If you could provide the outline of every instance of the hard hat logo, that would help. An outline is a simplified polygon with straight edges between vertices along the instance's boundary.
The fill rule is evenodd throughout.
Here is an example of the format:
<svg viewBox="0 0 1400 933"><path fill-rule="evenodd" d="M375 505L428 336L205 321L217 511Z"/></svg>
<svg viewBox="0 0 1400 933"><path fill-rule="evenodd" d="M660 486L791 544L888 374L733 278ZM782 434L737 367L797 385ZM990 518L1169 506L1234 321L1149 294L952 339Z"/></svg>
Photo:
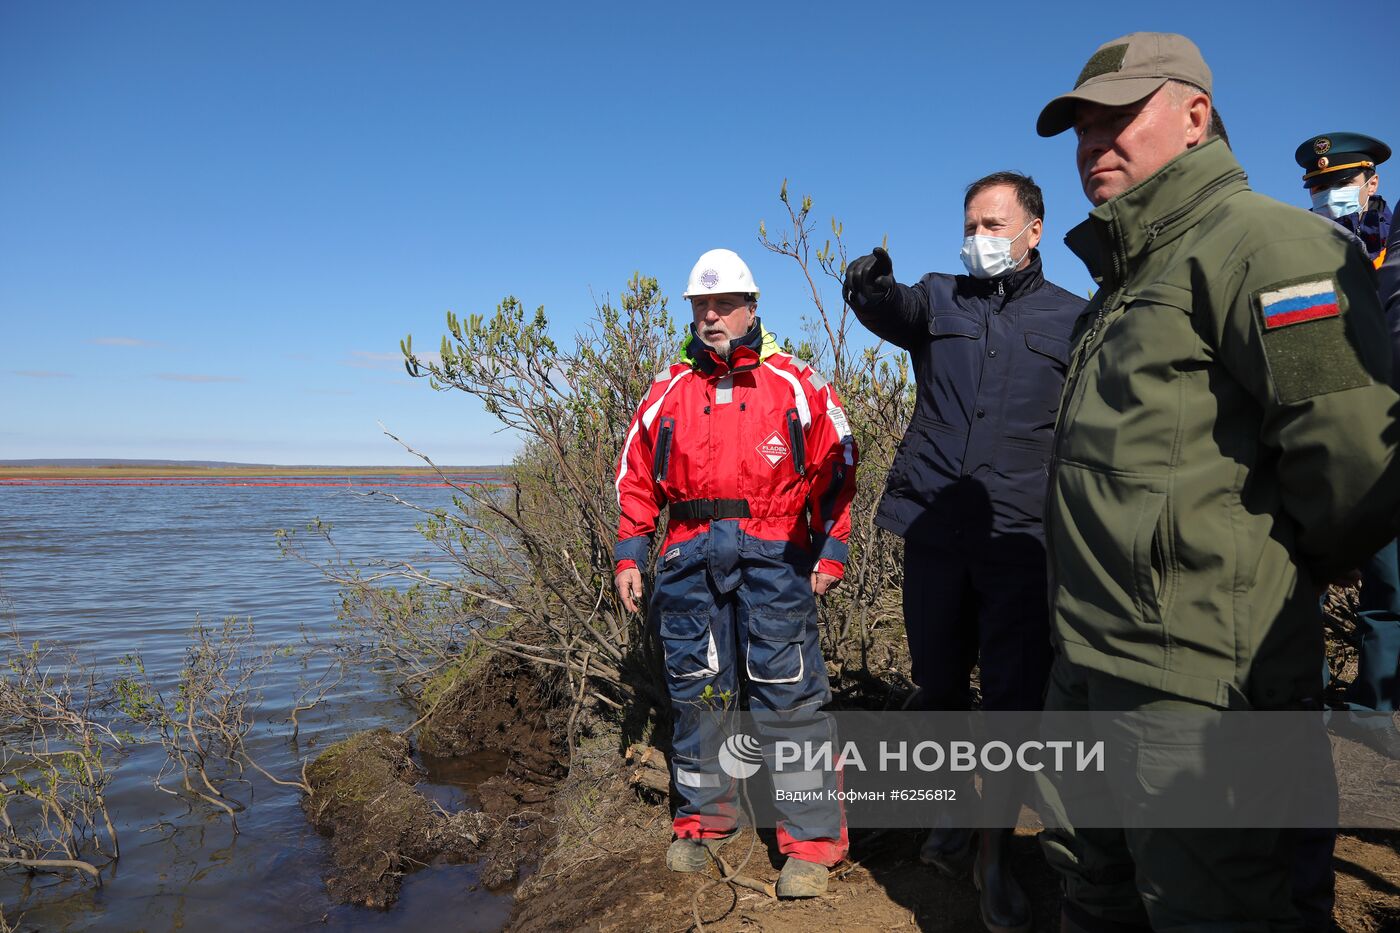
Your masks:
<svg viewBox="0 0 1400 933"><path fill-rule="evenodd" d="M748 267L735 252L725 249L714 249L703 254L692 268L684 297L691 298L697 295L713 293L732 293L752 295L756 301L759 290Z"/></svg>

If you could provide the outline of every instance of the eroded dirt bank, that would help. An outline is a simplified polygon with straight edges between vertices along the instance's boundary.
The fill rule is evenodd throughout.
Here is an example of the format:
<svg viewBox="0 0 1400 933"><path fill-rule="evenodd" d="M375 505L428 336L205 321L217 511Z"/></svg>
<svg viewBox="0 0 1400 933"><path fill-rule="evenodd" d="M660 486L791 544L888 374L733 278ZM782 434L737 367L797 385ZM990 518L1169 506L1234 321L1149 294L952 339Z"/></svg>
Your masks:
<svg viewBox="0 0 1400 933"><path fill-rule="evenodd" d="M473 787L474 807L450 813L424 795L418 786L426 775L408 738L383 728L357 734L325 750L306 771L313 793L302 802L309 819L330 841L333 869L325 878L329 892L338 901L384 910L394 905L405 874L436 862L481 862L480 882L491 889L507 886L517 881L523 868L533 864L552 832L550 790L565 771L552 708L539 679L519 664L479 665L472 678L454 671L428 695L432 709L416 734L424 752L441 759L489 752L505 753L506 770Z"/></svg>

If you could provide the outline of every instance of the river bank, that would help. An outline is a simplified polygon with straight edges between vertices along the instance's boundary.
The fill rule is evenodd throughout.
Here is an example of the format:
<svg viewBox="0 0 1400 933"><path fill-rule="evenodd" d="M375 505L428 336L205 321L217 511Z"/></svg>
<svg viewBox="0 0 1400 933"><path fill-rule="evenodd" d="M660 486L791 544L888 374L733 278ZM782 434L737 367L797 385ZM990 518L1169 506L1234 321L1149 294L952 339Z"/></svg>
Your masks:
<svg viewBox="0 0 1400 933"><path fill-rule="evenodd" d="M424 866L475 862L477 884L491 892L507 892L531 869L551 836L555 786L568 770L561 723L545 686L527 665L511 659L478 657L445 673L422 695L413 744L403 732L380 728L357 733L325 749L306 769L309 792L301 803L309 821L330 843L330 870L325 878L328 894L338 902L382 910L393 908L405 877ZM478 766L482 760L501 762L498 772L472 785L471 798L448 808L420 787L429 773Z"/></svg>
<svg viewBox="0 0 1400 933"><path fill-rule="evenodd" d="M250 727L243 740L255 761L282 780L300 779L302 763L350 734L380 726L400 730L418 718L386 672L334 649L342 635L338 589L304 564L281 556L276 532L318 519L335 526L337 548L367 568L380 560L431 565L434 555L413 525L420 514L406 510L378 490L311 487L181 487L0 487L0 633L13 624L24 644L55 652L47 667L57 675L69 654L99 675L99 693L131 670L122 658L138 653L151 680L173 703L190 660L192 630L233 616L256 631L239 656L258 671L246 685ZM257 775L222 785L239 806L236 834L225 811L184 794L177 772L158 789L154 781L169 764L165 747L123 719L110 724L137 736L103 759L113 770L105 795L121 845L120 860L103 868L100 888L78 875L0 871L0 910L22 930L74 931L198 929L203 933L292 929L380 930L406 924L422 931L471 929L502 930L512 905L510 891L480 887L476 865L442 865L407 878L392 916L334 902L325 890L327 846L302 812L300 792ZM443 765L419 755L427 774L419 789L449 809L475 806L478 785L497 773L487 766ZM451 506L453 489L415 489L412 498L427 508ZM329 688L314 709L298 712L299 734L292 739L294 710L319 696L318 682Z"/></svg>

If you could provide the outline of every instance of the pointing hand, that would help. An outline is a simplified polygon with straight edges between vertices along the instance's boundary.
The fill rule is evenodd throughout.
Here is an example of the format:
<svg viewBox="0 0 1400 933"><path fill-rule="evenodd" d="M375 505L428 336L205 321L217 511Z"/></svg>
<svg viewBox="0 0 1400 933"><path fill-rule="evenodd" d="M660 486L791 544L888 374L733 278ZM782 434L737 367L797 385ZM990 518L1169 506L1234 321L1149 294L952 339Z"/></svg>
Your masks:
<svg viewBox="0 0 1400 933"><path fill-rule="evenodd" d="M858 303L882 301L889 293L894 285L892 261L886 250L876 246L872 253L858 258L850 263L847 268L843 292L847 304L857 308Z"/></svg>

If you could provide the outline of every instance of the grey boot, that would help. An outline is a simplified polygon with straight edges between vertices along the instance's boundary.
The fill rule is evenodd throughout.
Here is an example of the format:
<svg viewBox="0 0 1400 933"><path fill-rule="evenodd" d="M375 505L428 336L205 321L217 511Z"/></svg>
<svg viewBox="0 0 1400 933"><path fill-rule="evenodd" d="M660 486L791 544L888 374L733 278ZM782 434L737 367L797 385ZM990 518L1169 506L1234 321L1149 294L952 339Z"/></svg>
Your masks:
<svg viewBox="0 0 1400 933"><path fill-rule="evenodd" d="M711 853L716 853L731 838L726 836L701 840L690 838L678 838L672 841L668 848L666 858L667 866L671 871L688 873L706 871L712 862Z"/></svg>
<svg viewBox="0 0 1400 933"><path fill-rule="evenodd" d="M819 896L827 890L829 873L827 868L820 864L789 856L780 873L776 886L776 893L779 898L802 898Z"/></svg>

